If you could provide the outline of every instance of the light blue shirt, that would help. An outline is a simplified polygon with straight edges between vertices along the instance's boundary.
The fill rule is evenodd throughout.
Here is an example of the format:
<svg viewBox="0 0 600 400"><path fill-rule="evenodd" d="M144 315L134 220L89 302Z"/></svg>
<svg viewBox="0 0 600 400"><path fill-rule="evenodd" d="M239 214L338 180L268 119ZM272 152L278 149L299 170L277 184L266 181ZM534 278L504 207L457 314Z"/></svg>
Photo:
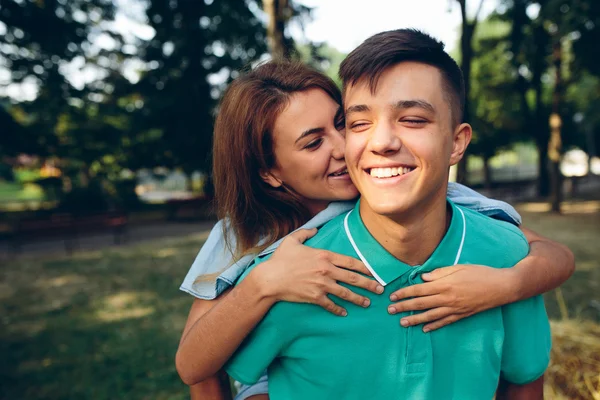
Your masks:
<svg viewBox="0 0 600 400"><path fill-rule="evenodd" d="M201 299L214 299L226 290L234 285L236 281L253 261L256 255L247 255L232 263L232 253L225 245L223 224L227 224L223 219L216 223L187 274L179 289ZM513 207L502 201L490 199L467 187L456 183L449 183L447 196L456 204L460 205L496 219L504 220L517 225L521 225L521 217ZM317 228L339 215L352 209L355 204L355 200L344 202L332 202L326 208L298 229L306 229ZM263 256L274 252L283 240L283 237L258 255ZM220 273L215 281L195 282L199 276ZM235 247L235 238L228 230L229 242Z"/></svg>

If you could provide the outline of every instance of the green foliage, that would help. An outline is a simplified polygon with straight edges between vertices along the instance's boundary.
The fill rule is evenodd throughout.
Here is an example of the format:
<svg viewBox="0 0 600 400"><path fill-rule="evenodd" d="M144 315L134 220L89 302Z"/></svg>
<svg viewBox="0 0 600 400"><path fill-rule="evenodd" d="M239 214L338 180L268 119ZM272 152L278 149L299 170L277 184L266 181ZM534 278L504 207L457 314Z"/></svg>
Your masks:
<svg viewBox="0 0 600 400"><path fill-rule="evenodd" d="M237 71L260 57L267 50L264 26L251 9L257 5L250 1L215 1L210 3L201 1L151 1L146 11L148 21L156 33L150 41L140 43L139 54L149 68L134 87L131 95L138 96L145 106L132 114L134 123L139 132L150 131L160 133L159 141L141 143L141 156L152 160L142 159L133 168L151 162L168 166L180 166L188 173L194 170L208 171L212 134L213 109L221 91L229 81L237 75ZM129 159L139 159L140 155L129 153ZM209 83L210 78L215 84Z"/></svg>
<svg viewBox="0 0 600 400"><path fill-rule="evenodd" d="M339 66L346 56L347 55L326 43L309 43L309 44L297 46L298 52L302 61L312 66L321 71L334 80L339 87L342 88L342 83L338 75Z"/></svg>

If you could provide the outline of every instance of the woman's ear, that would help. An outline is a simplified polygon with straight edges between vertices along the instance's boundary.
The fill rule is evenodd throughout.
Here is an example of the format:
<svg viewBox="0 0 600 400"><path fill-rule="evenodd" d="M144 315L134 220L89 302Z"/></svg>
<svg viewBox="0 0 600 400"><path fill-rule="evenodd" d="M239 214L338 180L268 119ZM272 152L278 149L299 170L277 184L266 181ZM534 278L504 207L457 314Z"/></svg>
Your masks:
<svg viewBox="0 0 600 400"><path fill-rule="evenodd" d="M281 187L283 182L277 177L275 172L269 171L261 171L260 174L262 180L266 183L274 188L278 188Z"/></svg>

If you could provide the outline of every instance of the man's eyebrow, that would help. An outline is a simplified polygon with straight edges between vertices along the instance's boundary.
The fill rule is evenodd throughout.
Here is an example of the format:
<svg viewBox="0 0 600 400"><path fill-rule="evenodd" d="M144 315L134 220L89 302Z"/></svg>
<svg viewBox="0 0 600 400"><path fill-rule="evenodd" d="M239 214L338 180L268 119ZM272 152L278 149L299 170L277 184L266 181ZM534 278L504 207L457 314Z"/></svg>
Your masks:
<svg viewBox="0 0 600 400"><path fill-rule="evenodd" d="M367 105L362 104L358 105L353 105L348 107L345 112L346 116L347 116L352 113L361 112L365 112L370 110L370 107Z"/></svg>
<svg viewBox="0 0 600 400"><path fill-rule="evenodd" d="M416 108L420 108L435 114L435 109L433 105L428 102L424 100L416 99L418 100L401 100L395 103L392 107L397 110L403 109Z"/></svg>
<svg viewBox="0 0 600 400"><path fill-rule="evenodd" d="M307 136L314 134L322 133L326 130L322 127L317 127L319 128L312 128L305 131L296 139L295 143L299 142L301 140Z"/></svg>

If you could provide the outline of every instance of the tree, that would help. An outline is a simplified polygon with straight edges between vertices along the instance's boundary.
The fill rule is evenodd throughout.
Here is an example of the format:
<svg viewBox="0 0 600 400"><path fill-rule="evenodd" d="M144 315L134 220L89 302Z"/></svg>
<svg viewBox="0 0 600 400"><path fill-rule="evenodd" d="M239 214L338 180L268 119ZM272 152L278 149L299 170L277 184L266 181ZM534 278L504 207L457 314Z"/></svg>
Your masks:
<svg viewBox="0 0 600 400"><path fill-rule="evenodd" d="M60 115L72 112L74 99L82 99L89 93L84 89L76 89L67 78L65 70L69 63L76 61L87 62L94 38L101 33L109 34L118 46L120 36L102 27L99 21L110 21L114 16L115 9L112 2L103 0L42 1L24 1L6 0L0 6L0 19L6 27L6 33L0 37L0 64L11 72L8 85L26 82L35 84L39 90L35 100L21 103L19 108L28 115L21 121L32 127L27 131L35 136L12 151L25 151L45 156L53 153L60 144L60 139L55 130ZM15 103L8 106L9 111Z"/></svg>
<svg viewBox="0 0 600 400"><path fill-rule="evenodd" d="M263 0L263 9L268 18L267 29L267 35L269 47L271 55L274 59L289 59L297 56L294 42L290 36L286 33L286 29L290 21L295 20L302 26L305 19L310 17L311 8L300 4L292 0Z"/></svg>
<svg viewBox="0 0 600 400"><path fill-rule="evenodd" d="M500 21L487 19L480 22L478 31L474 38L473 43L475 54L472 64L471 81L471 114L470 121L473 127L473 138L469 148L471 154L478 155L483 158L484 166L484 186L489 189L492 185L491 172L489 164L490 159L502 148L507 146L517 140L522 139L519 135L522 130L520 118L519 98L512 85L513 75L510 59L507 55L507 43L501 40L510 30L510 24Z"/></svg>
<svg viewBox="0 0 600 400"><path fill-rule="evenodd" d="M479 15L483 6L484 0L479 0L479 5L473 19L469 19L467 15L467 9L466 0L456 0L459 4L462 18L460 46L461 50L461 67L465 82L465 98L464 121L470 121L470 97L471 75L471 66L473 58L473 39L477 26ZM458 164L457 177L457 182L461 183L465 183L467 178L467 158L465 155Z"/></svg>
<svg viewBox="0 0 600 400"><path fill-rule="evenodd" d="M149 140L142 144L143 153L153 157L154 163L172 167L181 166L188 175L195 170L209 171L213 113L216 99L220 96L221 90L231 79L237 77L237 70L241 69L260 57L266 50L265 28L250 7L253 2L236 0L207 2L194 0L163 1L155 0L150 2L146 12L148 22L156 33L149 41L139 43L139 56L148 67L128 97L144 104L134 112L134 123L140 135Z"/></svg>

